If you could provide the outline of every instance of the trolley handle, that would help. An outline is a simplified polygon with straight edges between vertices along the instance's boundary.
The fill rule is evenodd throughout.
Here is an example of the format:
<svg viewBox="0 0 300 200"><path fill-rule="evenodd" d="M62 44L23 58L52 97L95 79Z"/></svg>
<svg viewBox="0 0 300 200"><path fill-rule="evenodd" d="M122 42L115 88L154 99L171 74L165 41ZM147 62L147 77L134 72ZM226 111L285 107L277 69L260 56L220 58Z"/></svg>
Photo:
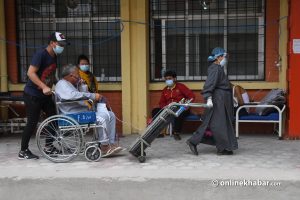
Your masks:
<svg viewBox="0 0 300 200"><path fill-rule="evenodd" d="M169 107L174 106L178 106L193 107L197 107L210 108L206 105L208 104L200 103L180 103L172 102L174 103L171 103L167 106Z"/></svg>

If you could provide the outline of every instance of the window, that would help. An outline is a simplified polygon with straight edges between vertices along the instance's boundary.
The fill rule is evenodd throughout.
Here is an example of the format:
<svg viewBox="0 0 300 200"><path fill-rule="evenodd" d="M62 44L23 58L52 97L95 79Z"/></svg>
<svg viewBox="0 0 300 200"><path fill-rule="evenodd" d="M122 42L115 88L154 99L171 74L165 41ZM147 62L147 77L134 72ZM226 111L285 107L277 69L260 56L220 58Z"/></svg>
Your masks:
<svg viewBox="0 0 300 200"><path fill-rule="evenodd" d="M231 80L262 80L264 77L264 27L264 0L151 0L150 11L151 9L151 28L150 32L151 40L151 81L160 81L163 73L166 70L172 69L176 71L178 80L205 80L208 66L207 58L214 47L220 46L225 48L230 54L229 66L225 70Z"/></svg>
<svg viewBox="0 0 300 200"><path fill-rule="evenodd" d="M121 45L120 36L120 0L79 0L75 1L59 0L17 0L18 18L18 37L20 45L18 49L19 53L20 78L24 83L27 79L26 72L29 66L33 54L38 48L45 47L48 41L47 39L50 33L56 31L62 32L67 38L71 45L66 47L62 55L58 56L58 63L59 71L63 65L70 63L76 64L78 55L85 54L90 58L93 72L99 81L121 81L121 66L120 61L121 57L120 52Z"/></svg>

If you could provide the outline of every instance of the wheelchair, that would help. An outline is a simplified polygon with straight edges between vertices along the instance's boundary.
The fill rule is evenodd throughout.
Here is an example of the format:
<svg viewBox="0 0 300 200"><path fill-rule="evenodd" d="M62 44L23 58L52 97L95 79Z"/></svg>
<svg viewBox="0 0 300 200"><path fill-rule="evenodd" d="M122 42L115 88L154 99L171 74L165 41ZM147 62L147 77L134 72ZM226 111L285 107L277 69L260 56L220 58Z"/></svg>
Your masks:
<svg viewBox="0 0 300 200"><path fill-rule="evenodd" d="M105 132L106 127L105 126L104 120L99 122L96 118L96 114L95 110L91 111L61 115L59 107L64 104L73 103L78 103L84 100L68 101L59 101L55 94L54 95L57 115L52 116L44 120L39 126L36 135L36 140L38 148L41 153L43 157L53 162L60 163L68 162L72 160L80 154L84 154L86 160L95 162L100 160L102 155L100 145L104 142L108 142L107 136ZM100 128L104 129L104 140L99 141L99 137L96 128ZM93 138L90 142L85 141L85 135L91 130L93 130ZM92 106L93 104L92 100L88 100Z"/></svg>

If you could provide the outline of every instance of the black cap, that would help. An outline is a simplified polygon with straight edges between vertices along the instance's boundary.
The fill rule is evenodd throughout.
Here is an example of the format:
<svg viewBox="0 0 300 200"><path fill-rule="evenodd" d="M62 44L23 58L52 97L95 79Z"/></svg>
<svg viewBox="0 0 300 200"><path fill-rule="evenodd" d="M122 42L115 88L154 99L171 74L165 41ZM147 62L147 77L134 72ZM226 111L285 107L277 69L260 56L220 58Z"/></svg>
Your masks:
<svg viewBox="0 0 300 200"><path fill-rule="evenodd" d="M50 42L50 41L54 41L59 43L60 44L64 46L66 45L70 45L69 44L66 39L64 35L62 33L58 32L54 32L50 34L48 40L49 38L49 44Z"/></svg>

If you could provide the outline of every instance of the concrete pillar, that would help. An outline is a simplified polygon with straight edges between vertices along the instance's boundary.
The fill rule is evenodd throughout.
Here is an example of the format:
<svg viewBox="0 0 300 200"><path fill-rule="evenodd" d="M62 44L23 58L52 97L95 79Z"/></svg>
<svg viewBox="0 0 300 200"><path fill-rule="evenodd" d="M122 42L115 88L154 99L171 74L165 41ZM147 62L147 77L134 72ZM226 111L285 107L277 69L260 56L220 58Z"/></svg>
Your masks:
<svg viewBox="0 0 300 200"><path fill-rule="evenodd" d="M0 45L0 92L8 92L8 80L7 69L6 44L5 39L6 41L6 37L5 30L6 32L5 25L5 14L4 9L5 11L4 4L4 0L0 0ZM8 111L7 107L2 107L0 101L0 116L2 120L3 120L8 118Z"/></svg>
<svg viewBox="0 0 300 200"><path fill-rule="evenodd" d="M286 78L288 66L287 54L288 34L287 24L288 20L288 1L286 0L280 0L280 14L279 29L281 30L277 30L280 32L279 43L279 54L281 59L279 65L280 63L280 68L279 78L280 88L287 89L287 82Z"/></svg>
<svg viewBox="0 0 300 200"><path fill-rule="evenodd" d="M126 123L123 124L123 134L137 133L141 133L141 130L146 127L148 108L148 94L149 72L149 64L148 59L149 55L148 36L148 28L149 30L148 21L148 0L121 0L121 19L124 25L124 29L121 35L121 50L122 72L122 111L123 119ZM143 23L136 23L141 22Z"/></svg>
<svg viewBox="0 0 300 200"><path fill-rule="evenodd" d="M5 14L4 9L5 11L4 4L4 0L0 0L0 39L1 37L0 44L0 92L7 92L8 90L8 83L7 64L7 59L6 48L6 44L5 39L6 41L6 36L5 31L6 33L5 24Z"/></svg>
<svg viewBox="0 0 300 200"><path fill-rule="evenodd" d="M6 39L9 41L17 41L17 30L16 19L17 15L16 10L16 1L14 0L6 0L4 5L5 7L6 35ZM9 83L13 84L17 84L18 82L18 70L19 72L18 65L18 59L17 46L15 45L9 44L11 45L6 45L7 47L7 66L10 66L6 69L8 70ZM8 87L9 89L9 84Z"/></svg>
<svg viewBox="0 0 300 200"><path fill-rule="evenodd" d="M300 30L299 21L300 13L299 15L300 1L298 0L290 0L289 9L290 9L289 14L289 49L288 51L289 55L288 60L289 64L288 73L288 117L287 121L288 133L288 138L295 139L300 139L300 125L299 121L300 105L299 103L300 95L299 89L300 81L299 77L300 73L300 50L299 52L300 44Z"/></svg>

